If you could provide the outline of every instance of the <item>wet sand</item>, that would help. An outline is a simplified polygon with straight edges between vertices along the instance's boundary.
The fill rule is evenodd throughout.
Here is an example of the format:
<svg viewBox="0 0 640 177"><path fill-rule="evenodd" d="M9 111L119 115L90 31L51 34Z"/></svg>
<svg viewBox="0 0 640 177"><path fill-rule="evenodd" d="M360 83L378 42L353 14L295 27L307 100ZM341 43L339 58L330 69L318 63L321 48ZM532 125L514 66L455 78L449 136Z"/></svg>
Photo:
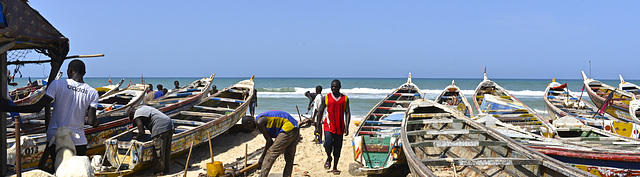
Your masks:
<svg viewBox="0 0 640 177"><path fill-rule="evenodd" d="M303 176L305 171L310 176L351 176L348 171L348 167L350 163L354 163L353 158L353 154L350 137L356 128L352 120L349 129L349 136L345 136L344 138L340 160L338 166L338 170L342 171L340 175L336 175L329 173L324 169L323 165L327 157L322 146L313 142L314 137L313 134L314 128L307 126L301 128L301 134L302 138L297 147L292 176ZM251 132L243 132L231 131L212 139L212 146L215 161L220 161L224 164L228 164L234 162L239 158L244 157L245 151L245 146L248 146L248 153L254 152L264 146L265 142L264 138L257 131ZM208 143L204 143L200 146L194 147L192 153L190 160L191 167L187 171L187 176L198 176L201 174L206 174L206 164L211 162ZM182 176L184 173L184 164L187 159L187 153L176 158L172 159L171 173L164 176ZM285 162L282 154L276 161L272 167L269 176L282 176ZM135 175L137 176L155 176L148 170ZM247 176L259 176L260 170L256 170Z"/></svg>

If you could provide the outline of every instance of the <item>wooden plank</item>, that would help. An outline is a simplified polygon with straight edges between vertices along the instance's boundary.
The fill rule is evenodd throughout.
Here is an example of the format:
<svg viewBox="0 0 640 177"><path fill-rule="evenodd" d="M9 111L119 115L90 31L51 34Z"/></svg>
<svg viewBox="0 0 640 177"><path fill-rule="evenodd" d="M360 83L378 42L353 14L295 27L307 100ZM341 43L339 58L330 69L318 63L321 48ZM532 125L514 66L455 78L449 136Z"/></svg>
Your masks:
<svg viewBox="0 0 640 177"><path fill-rule="evenodd" d="M193 126L179 125L181 126L177 126L176 129L190 130L195 128L197 128Z"/></svg>
<svg viewBox="0 0 640 177"><path fill-rule="evenodd" d="M497 158L477 158L473 159L461 158L448 158L430 159L426 159L422 160L422 163L427 166L450 166L453 162L457 166L501 166L510 165L508 166L515 165L537 165L542 164L540 160L531 159L515 158L511 158L499 157Z"/></svg>
<svg viewBox="0 0 640 177"><path fill-rule="evenodd" d="M386 121L365 121L365 125L401 125L402 123L402 122Z"/></svg>
<svg viewBox="0 0 640 177"><path fill-rule="evenodd" d="M386 100L383 102L388 103L394 103L407 104L413 102L413 100Z"/></svg>
<svg viewBox="0 0 640 177"><path fill-rule="evenodd" d="M203 122L187 120L173 119L172 118L172 122L175 124L179 124L192 125L198 126L206 124Z"/></svg>
<svg viewBox="0 0 640 177"><path fill-rule="evenodd" d="M417 120L407 121L407 124L427 124L444 123L461 123L465 121L461 119L424 119L422 120Z"/></svg>
<svg viewBox="0 0 640 177"><path fill-rule="evenodd" d="M207 110L219 111L228 112L233 112L234 110L235 109L226 108L216 107L212 107L196 105L197 106L192 106L195 108Z"/></svg>
<svg viewBox="0 0 640 177"><path fill-rule="evenodd" d="M469 129L451 129L449 130L427 130L409 131L408 130L407 135L444 135L444 134L448 135L467 134L477 134L486 133L486 131Z"/></svg>
<svg viewBox="0 0 640 177"><path fill-rule="evenodd" d="M377 109L385 110L394 111L405 111L409 108L397 107L378 107Z"/></svg>
<svg viewBox="0 0 640 177"><path fill-rule="evenodd" d="M395 93L392 95L397 96L420 96L420 94L418 93Z"/></svg>
<svg viewBox="0 0 640 177"><path fill-rule="evenodd" d="M239 100L228 98L215 97L212 97L208 99L214 100L228 102L243 103L246 101L240 100Z"/></svg>
<svg viewBox="0 0 640 177"><path fill-rule="evenodd" d="M402 128L398 126L364 126L363 124L362 129L369 129L386 130L391 130L395 129L399 130Z"/></svg>
<svg viewBox="0 0 640 177"><path fill-rule="evenodd" d="M503 122L518 121L536 121L538 120L537 117L501 117L497 118L497 119Z"/></svg>
<svg viewBox="0 0 640 177"><path fill-rule="evenodd" d="M180 114L185 115L191 116L195 116L212 117L219 117L224 116L223 114L213 113L200 112L186 111L180 111Z"/></svg>
<svg viewBox="0 0 640 177"><path fill-rule="evenodd" d="M410 143L411 147L465 147L486 146L506 146L507 144L506 142L494 141L472 140L460 140L456 141L440 140L434 140L430 141L416 142Z"/></svg>
<svg viewBox="0 0 640 177"><path fill-rule="evenodd" d="M364 135L378 135L395 136L400 136L400 132L387 132L371 131L360 131L357 133Z"/></svg>
<svg viewBox="0 0 640 177"><path fill-rule="evenodd" d="M449 113L412 113L411 116L413 118L418 118L423 117L421 118L428 117L449 117L453 116Z"/></svg>

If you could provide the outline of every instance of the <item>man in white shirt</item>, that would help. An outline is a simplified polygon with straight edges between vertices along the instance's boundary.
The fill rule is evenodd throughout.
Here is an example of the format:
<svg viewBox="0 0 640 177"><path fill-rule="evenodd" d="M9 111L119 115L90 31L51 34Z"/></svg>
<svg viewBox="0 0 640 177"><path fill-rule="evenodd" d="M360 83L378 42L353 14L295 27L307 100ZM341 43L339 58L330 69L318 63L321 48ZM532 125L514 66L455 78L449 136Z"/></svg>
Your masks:
<svg viewBox="0 0 640 177"><path fill-rule="evenodd" d="M84 133L85 115L88 117L88 123L94 127L98 127L99 123L96 117L96 110L99 96L96 90L83 81L83 77L86 73L85 68L85 64L80 60L77 59L70 62L68 66L67 72L69 79L63 80L54 80L48 87L44 95L39 101L32 105L22 106L0 106L9 110L19 112L38 112L55 100L51 117L45 117L45 124L47 127L47 145L59 127L68 127L74 132L80 135L80 138L71 137L76 147L76 155L86 155L87 141ZM49 147L44 151L49 153L55 160L55 145ZM47 153L43 153L43 159L47 159Z"/></svg>

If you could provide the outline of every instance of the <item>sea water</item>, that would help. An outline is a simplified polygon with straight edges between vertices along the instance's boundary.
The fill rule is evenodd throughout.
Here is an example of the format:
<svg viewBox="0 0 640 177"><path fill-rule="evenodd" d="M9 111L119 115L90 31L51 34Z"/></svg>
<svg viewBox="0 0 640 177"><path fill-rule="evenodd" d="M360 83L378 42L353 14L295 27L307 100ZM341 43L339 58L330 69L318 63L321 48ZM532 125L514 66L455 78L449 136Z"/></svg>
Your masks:
<svg viewBox="0 0 640 177"><path fill-rule="evenodd" d="M330 93L330 83L334 78L266 78L256 77L254 81L258 94L258 106L255 114L270 110L280 110L288 112L297 118L299 111L302 116L310 117L311 112L306 114L309 101L303 94L307 91L314 92L317 85L323 86L322 94ZM378 102L402 84L406 82L408 78L338 78L342 84L341 92L348 96L350 104L351 113L354 119L361 118L367 114ZM548 116L543 98L544 90L552 79L494 79L490 78L513 95L542 116ZM457 79L423 78L413 78L412 80L423 92L426 99L434 100L446 86L450 85L454 79L456 85L461 88L470 103L475 89L483 78ZM151 77L143 79L146 84L153 84L156 91L156 85L160 84L169 89L174 88L173 82L178 80L181 86L201 78L188 78L184 77L170 78L159 78ZM582 79L556 79L560 83L567 83L570 90L580 96L583 85ZM225 78L215 77L213 83L221 90L249 77L243 78ZM108 78L104 77L86 77L85 82L94 88L109 85ZM9 91L25 85L29 80L23 77L15 80L19 85L14 87L9 85ZM126 87L130 83L141 83L141 78L126 78L122 88ZM619 80L599 80L617 88ZM112 77L111 81L115 84L123 78ZM582 93L583 99L590 101L587 93ZM638 80L626 80L632 83L640 84ZM34 80L40 78L30 78Z"/></svg>

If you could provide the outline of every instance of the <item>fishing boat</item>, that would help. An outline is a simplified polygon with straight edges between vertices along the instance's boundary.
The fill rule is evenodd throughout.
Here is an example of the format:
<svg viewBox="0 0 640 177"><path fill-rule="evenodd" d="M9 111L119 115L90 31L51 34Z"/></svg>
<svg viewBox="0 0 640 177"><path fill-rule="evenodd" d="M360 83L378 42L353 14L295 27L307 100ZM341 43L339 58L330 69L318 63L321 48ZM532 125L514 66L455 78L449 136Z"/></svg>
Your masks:
<svg viewBox="0 0 640 177"><path fill-rule="evenodd" d="M637 107L631 107L631 103L634 102L634 106L638 104L636 97L631 93L627 92L603 83L600 81L589 78L582 71L583 80L586 90L590 98L595 105L600 109L604 109L604 113L605 112L619 119L640 124L640 119L638 119L637 115L640 115L640 110L637 109Z"/></svg>
<svg viewBox="0 0 640 177"><path fill-rule="evenodd" d="M203 99L207 97L211 88L215 74L212 74L210 77L197 80L189 84L168 93L162 97L148 102L147 105L151 106L168 115L191 108L194 105L198 103Z"/></svg>
<svg viewBox="0 0 640 177"><path fill-rule="evenodd" d="M358 126L352 138L352 143L354 154L354 159L358 166L358 171L368 175L383 174L396 170L390 170L390 168L402 168L402 163L405 163L404 156L400 147L401 145L399 141L400 129L401 122L404 117L404 113L411 102L422 97L422 94L417 86L411 82L411 75L406 82L389 94L371 109Z"/></svg>
<svg viewBox="0 0 640 177"><path fill-rule="evenodd" d="M459 111L468 117L472 117L473 115L473 110L471 106L459 87L455 86L455 81L452 81L452 84L446 87L441 93L435 100L435 102L441 104L450 106L455 108L455 110Z"/></svg>
<svg viewBox="0 0 640 177"><path fill-rule="evenodd" d="M599 114L597 108L572 92L568 89L566 83L562 84L555 82L555 78L547 87L545 90L544 99L549 115L552 120L556 120L566 116L570 116L576 118L584 124L600 129L613 133L627 137L638 138L638 131L633 131L639 129L640 125L635 123L626 121L623 119L618 119L606 113Z"/></svg>
<svg viewBox="0 0 640 177"><path fill-rule="evenodd" d="M130 85L126 88L119 91L109 96L100 99L98 104L97 117L100 124L96 129L86 124L84 129L88 144L86 154L91 155L98 154L104 151L103 142L108 138L124 131L131 125L131 121L124 117L124 111L127 107L139 104L144 96L144 91L148 86L144 84ZM39 120L37 119L23 119L21 127L22 136L28 136L36 141L37 146L29 148L23 155L22 168L26 170L37 167L39 161L46 147L46 132L44 120ZM13 138L15 130L13 127L7 127L7 134L8 138L7 143L10 147L14 142Z"/></svg>
<svg viewBox="0 0 640 177"><path fill-rule="evenodd" d="M411 104L402 125L401 136L402 146L410 168L412 176L590 176L586 172L576 169L524 146L517 142L481 124L475 122L450 106L446 106L429 100L417 100Z"/></svg>
<svg viewBox="0 0 640 177"><path fill-rule="evenodd" d="M253 78L241 81L200 101L198 104L187 110L168 115L172 120L175 128L175 132L172 137L171 157L175 157L189 150L191 143L194 147L205 142L209 139L217 136L225 132L238 122L245 114L248 108L249 101L253 96L254 83ZM106 166L100 169L96 176L118 176L130 174L145 169L154 164L153 161L154 148L149 131L139 132L136 127L112 137L104 142L106 148L104 160L105 158L112 166ZM131 139L139 133L144 133L145 138L134 141Z"/></svg>
<svg viewBox="0 0 640 177"><path fill-rule="evenodd" d="M640 97L640 86L637 85L629 82L624 81L623 77L620 75L619 74L620 82L622 83L620 83L618 88L627 92L629 92L637 96L636 97L636 98Z"/></svg>
<svg viewBox="0 0 640 177"><path fill-rule="evenodd" d="M115 92L115 91L119 90L119 88L123 83L125 79L124 78L121 80L116 84L111 84L109 85L96 88L94 89L99 92L98 93L100 97L104 97L110 95L110 94ZM111 83L111 79L109 77L109 83Z"/></svg>
<svg viewBox="0 0 640 177"><path fill-rule="evenodd" d="M9 94L14 103L15 104L19 106L26 105L34 104L37 101L44 95L46 88L47 84L46 80L48 80L49 79L45 79L43 80L38 80L35 82L30 82L29 85L21 88L16 89L10 92ZM60 72L56 75L55 80L59 79L62 75L62 72Z"/></svg>
<svg viewBox="0 0 640 177"><path fill-rule="evenodd" d="M554 121L554 126L558 126L557 131L560 138L553 138L545 137L525 131L516 126L501 122L490 115L482 114L475 118L476 122L485 124L494 130L541 153L597 176L640 176L640 144L637 139L633 139L610 133L605 131L581 124L581 122L573 117L567 116Z"/></svg>
<svg viewBox="0 0 640 177"><path fill-rule="evenodd" d="M554 130L547 120L543 118L503 88L496 83L488 79L485 72L484 74L484 80L476 87L473 99L474 105L478 114L483 113L492 115L502 122L507 123L526 129L526 131L540 134L544 134L552 138Z"/></svg>

